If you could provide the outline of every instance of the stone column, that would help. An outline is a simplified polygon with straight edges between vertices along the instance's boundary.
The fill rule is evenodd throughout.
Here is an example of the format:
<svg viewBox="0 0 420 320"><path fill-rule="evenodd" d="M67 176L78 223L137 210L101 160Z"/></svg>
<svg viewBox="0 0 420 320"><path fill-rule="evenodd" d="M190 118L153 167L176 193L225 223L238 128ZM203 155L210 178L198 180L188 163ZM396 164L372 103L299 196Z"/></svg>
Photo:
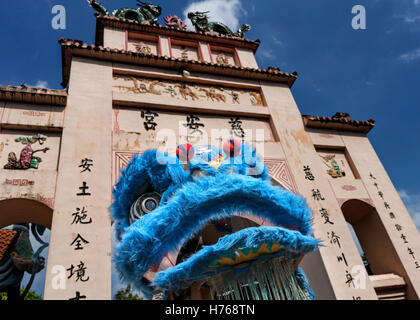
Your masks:
<svg viewBox="0 0 420 320"><path fill-rule="evenodd" d="M377 243L376 247L384 251L376 254L382 255L384 260L391 259L391 253L384 250L393 250L397 254L396 261L388 262L392 267L394 273L404 277L407 287L407 299L419 299L420 295L420 236L418 230L387 173L375 151L367 137L360 137L355 135L343 134L342 138L354 163L357 168L361 178L377 212L389 238L392 244L389 248L385 247L384 243ZM375 240L374 234L372 234L373 240ZM408 170L412 169L407 166Z"/></svg>
<svg viewBox="0 0 420 320"><path fill-rule="evenodd" d="M262 89L271 114L273 130L280 140L279 147L283 148L287 160L296 182L299 194L303 195L314 214L314 236L324 242L319 251L323 264L319 264L320 259L313 255L318 261L312 265L317 265L317 269L308 268L305 270L308 274L309 281L319 275L328 277L335 299L341 300L364 299L378 299L367 274L360 275L366 280L366 289L355 289L350 281L350 276L356 279L358 275L354 274L354 270L365 273L363 263L346 222L326 176L323 168L309 135L305 130L301 115L291 93L290 89L285 85L262 83ZM309 167L315 177L313 181L306 179L304 169L305 165ZM326 224L321 214L324 208L335 225ZM339 262L338 257L345 254L346 260ZM333 298L330 293L326 293L327 298ZM325 290L321 286L319 290Z"/></svg>
<svg viewBox="0 0 420 320"><path fill-rule="evenodd" d="M61 152L59 158L57 188L55 206L53 217L45 289L45 299L69 299L79 297L90 299L111 299L111 223L108 208L111 202L111 148L112 126L112 67L111 63L97 61L74 57L72 61L68 100L65 113Z"/></svg>

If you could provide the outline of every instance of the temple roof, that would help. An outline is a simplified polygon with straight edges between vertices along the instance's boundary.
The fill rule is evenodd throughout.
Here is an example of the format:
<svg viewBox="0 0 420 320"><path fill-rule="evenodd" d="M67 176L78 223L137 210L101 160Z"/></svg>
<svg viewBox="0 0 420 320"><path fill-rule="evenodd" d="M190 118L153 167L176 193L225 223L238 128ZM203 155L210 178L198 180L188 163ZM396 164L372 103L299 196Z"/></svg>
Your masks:
<svg viewBox="0 0 420 320"><path fill-rule="evenodd" d="M96 13L97 20L95 44L99 46L103 44L103 33L104 26L126 30L140 31L152 34L165 35L175 37L183 37L192 40L198 40L204 42L209 42L213 44L223 44L243 48L250 49L255 53L260 44L260 40L250 40L234 36L219 35L215 33L205 32L200 32L188 30L182 30L171 27L159 25L155 25L140 23L137 21L124 19L113 16L104 16Z"/></svg>
<svg viewBox="0 0 420 320"><path fill-rule="evenodd" d="M340 113L340 112L331 117L317 116L306 115L302 115L303 120L306 127L311 128L329 129L346 131L361 132L367 134L375 125L375 120L372 118L366 121L357 120L353 120L348 113Z"/></svg>
<svg viewBox="0 0 420 320"><path fill-rule="evenodd" d="M9 101L25 103L43 104L52 105L56 105L65 106L67 99L67 90L58 90L28 86L28 85L23 84L19 86L13 86L9 85L5 86L0 85L0 101Z"/></svg>
<svg viewBox="0 0 420 320"><path fill-rule="evenodd" d="M262 69L225 65L201 61L176 58L151 54L138 53L133 51L118 49L104 48L103 46L89 45L79 40L59 38L59 42L62 48L63 87L66 87L69 79L71 60L72 55L83 56L98 59L138 65L154 66L160 68L179 70L185 69L191 72L197 72L242 78L267 81L284 83L291 87L297 78L297 72L289 73L283 72L277 68L271 67L267 69Z"/></svg>

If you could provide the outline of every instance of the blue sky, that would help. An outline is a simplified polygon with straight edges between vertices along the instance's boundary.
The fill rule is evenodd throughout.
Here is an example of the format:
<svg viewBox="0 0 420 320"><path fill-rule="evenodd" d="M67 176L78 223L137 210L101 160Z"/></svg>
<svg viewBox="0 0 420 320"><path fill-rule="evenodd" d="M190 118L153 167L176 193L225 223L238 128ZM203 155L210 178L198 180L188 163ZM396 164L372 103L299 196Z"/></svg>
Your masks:
<svg viewBox="0 0 420 320"><path fill-rule="evenodd" d="M277 66L286 72L298 71L299 77L292 90L297 103L303 114L330 116L337 112L349 112L353 119L366 120L372 117L376 119L376 126L369 135L371 141L418 227L420 227L420 172L415 169L416 163L420 163L420 151L418 147L420 107L420 0L358 0L352 1L322 0L275 0L250 0L162 1L153 2L163 7L162 18L173 13L183 18L189 9L210 9L213 20L224 22L233 28L243 23L251 23L252 29L246 36L250 39L260 39L262 43L257 53L257 57L260 67ZM85 0L21 0L17 1L0 1L0 36L2 43L0 54L0 85L18 85L23 83L61 89L61 56L58 38L67 37L94 43L95 19ZM353 5L365 5L367 16L367 30L354 30L351 25ZM51 10L54 5L63 5L66 9L66 30L54 30L51 26L52 15ZM135 0L101 0L102 4L110 11L122 7L135 7Z"/></svg>

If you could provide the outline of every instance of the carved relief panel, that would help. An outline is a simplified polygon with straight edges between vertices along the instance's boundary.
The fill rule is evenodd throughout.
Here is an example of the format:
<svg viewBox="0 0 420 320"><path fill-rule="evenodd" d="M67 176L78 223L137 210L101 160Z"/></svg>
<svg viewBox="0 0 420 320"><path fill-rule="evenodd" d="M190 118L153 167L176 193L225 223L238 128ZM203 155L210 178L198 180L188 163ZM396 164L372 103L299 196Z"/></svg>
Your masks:
<svg viewBox="0 0 420 320"><path fill-rule="evenodd" d="M264 106L262 95L258 90L252 89L246 89L220 86L214 85L214 86L196 83L179 82L169 80L153 79L142 77L116 75L114 78L113 91L120 93L127 93L139 95L152 95L161 96L162 100L166 99L185 101L198 101L221 104L235 104L247 106Z"/></svg>
<svg viewBox="0 0 420 320"><path fill-rule="evenodd" d="M171 38L170 40L171 46L171 56L175 58L182 59L191 60L195 60L197 61L202 60L198 42L193 42L175 39Z"/></svg>
<svg viewBox="0 0 420 320"><path fill-rule="evenodd" d="M235 66L235 65L239 66L240 64L238 58L233 49L226 49L212 46L211 49L212 62L222 65L228 65Z"/></svg>
<svg viewBox="0 0 420 320"><path fill-rule="evenodd" d="M44 203L53 208L57 171L59 150L61 137L59 133L43 133L27 131L7 130L3 130L0 136L0 182L1 188L0 195L0 199L9 198L9 197L35 199Z"/></svg>
<svg viewBox="0 0 420 320"><path fill-rule="evenodd" d="M157 36L153 36L139 33L129 33L127 40L127 50L139 53L146 54L151 54L156 55L160 54L159 45L159 39Z"/></svg>
<svg viewBox="0 0 420 320"><path fill-rule="evenodd" d="M127 45L128 49L128 51L131 51L144 54L150 54L157 55L158 53L158 43L156 42L147 41L143 40L129 40Z"/></svg>
<svg viewBox="0 0 420 320"><path fill-rule="evenodd" d="M344 178L351 179L357 179L357 173L354 172L354 168L351 165L346 155L344 150L324 149L317 149L318 156L319 156L324 166L326 174L328 174L330 178L335 179L340 179Z"/></svg>

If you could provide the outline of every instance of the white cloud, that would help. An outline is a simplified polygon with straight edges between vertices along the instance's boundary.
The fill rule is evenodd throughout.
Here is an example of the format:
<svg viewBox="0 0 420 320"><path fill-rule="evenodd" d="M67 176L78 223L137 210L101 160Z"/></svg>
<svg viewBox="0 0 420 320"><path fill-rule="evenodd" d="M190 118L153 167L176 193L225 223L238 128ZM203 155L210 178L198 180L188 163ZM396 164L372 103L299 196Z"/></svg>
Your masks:
<svg viewBox="0 0 420 320"><path fill-rule="evenodd" d="M255 14L256 8L254 4L251 4L251 11L253 15Z"/></svg>
<svg viewBox="0 0 420 320"><path fill-rule="evenodd" d="M420 48L419 48L417 49L416 49L407 53L403 54L399 56L399 60L403 61L404 63L408 63L412 62L412 61L420 58Z"/></svg>
<svg viewBox="0 0 420 320"><path fill-rule="evenodd" d="M413 0L413 5L409 5L404 11L402 14L394 14L392 18L401 19L406 23L413 24L420 20L420 10L419 12L420 6L420 0Z"/></svg>
<svg viewBox="0 0 420 320"><path fill-rule="evenodd" d="M315 91L319 93L320 91L321 93L321 88L315 84L313 84L313 87Z"/></svg>
<svg viewBox="0 0 420 320"><path fill-rule="evenodd" d="M283 47L284 45L283 41L282 41L275 36L272 36L272 39L273 43L279 46Z"/></svg>
<svg viewBox="0 0 420 320"><path fill-rule="evenodd" d="M198 11L203 12L210 11L208 14L210 22L220 22L226 25L231 28L233 32L237 31L242 23L239 22L239 18L242 16L246 16L247 14L242 5L241 0L202 0L204 1L194 2L189 4L183 13L187 26L187 28L192 30L194 29L192 25L190 20L187 16L189 12L194 12Z"/></svg>
<svg viewBox="0 0 420 320"><path fill-rule="evenodd" d="M260 55L264 58L267 59L275 59L276 57L274 53L273 54L273 50L269 49L262 49L257 53Z"/></svg>
<svg viewBox="0 0 420 320"><path fill-rule="evenodd" d="M418 20L420 20L420 16L405 16L404 19L405 22L409 23L413 23L417 21Z"/></svg>
<svg viewBox="0 0 420 320"><path fill-rule="evenodd" d="M35 83L35 87L42 88L48 88L49 86L47 81L42 80L38 80L36 84Z"/></svg>
<svg viewBox="0 0 420 320"><path fill-rule="evenodd" d="M396 14L392 16L397 19L402 19L404 22L409 23L414 23L418 20L420 20L420 15L417 14L419 13L415 13L412 11L405 14Z"/></svg>
<svg viewBox="0 0 420 320"><path fill-rule="evenodd" d="M419 230L420 232L420 194L410 194L406 191L402 189L398 191L399 194L401 198L405 204L414 222Z"/></svg>

